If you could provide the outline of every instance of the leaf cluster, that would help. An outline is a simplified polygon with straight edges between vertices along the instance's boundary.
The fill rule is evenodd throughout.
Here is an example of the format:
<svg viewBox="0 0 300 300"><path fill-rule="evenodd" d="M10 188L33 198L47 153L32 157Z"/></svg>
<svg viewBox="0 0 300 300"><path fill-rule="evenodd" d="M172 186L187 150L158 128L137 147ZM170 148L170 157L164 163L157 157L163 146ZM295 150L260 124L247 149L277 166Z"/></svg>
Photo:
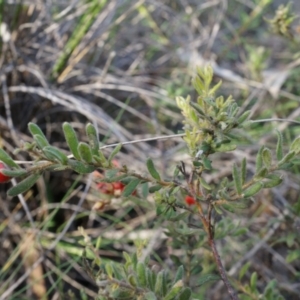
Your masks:
<svg viewBox="0 0 300 300"><path fill-rule="evenodd" d="M87 251L92 250L88 246L83 255L83 263L88 274L92 277L99 288L98 292L100 299L125 299L140 300L144 299L151 300L187 300L191 299L192 293L190 288L185 286L184 281L184 269L181 265L173 277L165 269L158 272L148 266L149 259L142 261L136 253L130 255L126 252L123 252L124 263L120 264L115 262L104 262L100 257L96 255L91 263L87 260ZM96 272L96 265L98 270Z"/></svg>

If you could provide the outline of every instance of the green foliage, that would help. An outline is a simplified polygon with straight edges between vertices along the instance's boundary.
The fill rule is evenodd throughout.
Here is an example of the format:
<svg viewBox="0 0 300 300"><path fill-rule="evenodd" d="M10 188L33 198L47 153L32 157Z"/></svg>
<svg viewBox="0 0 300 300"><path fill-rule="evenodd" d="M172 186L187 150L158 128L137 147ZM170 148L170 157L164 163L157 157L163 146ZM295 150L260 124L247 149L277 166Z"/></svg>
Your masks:
<svg viewBox="0 0 300 300"><path fill-rule="evenodd" d="M98 295L105 295L114 299L122 299L126 297L133 300L146 299L168 300L183 299L187 300L191 299L191 290L185 286L182 279L184 278L183 267L180 266L174 278L164 270L162 270L157 273L150 269L144 261L139 261L136 254L130 255L123 251L123 255L125 262L121 264L114 262L103 262L96 252L92 245L88 244L82 258L86 271L95 281L99 288ZM86 254L88 250L95 254L93 262L88 262L87 259ZM98 271L95 267L95 260L100 262Z"/></svg>
<svg viewBox="0 0 300 300"><path fill-rule="evenodd" d="M165 268L156 273L148 266L147 259L141 260L137 254L131 255L124 253L124 263L104 262L89 243L87 245L82 259L87 272L92 277L99 288L99 295L111 299L156 299L160 300L185 299L192 299L193 293L203 286L221 278L225 282L228 289L229 283L215 246L215 240L229 236L235 237L246 233L247 229L238 225L234 220L225 217L226 212L235 213L242 209L246 209L253 197L263 189L278 186L282 181L280 170L292 167L295 159L300 152L300 136L293 141L288 151L284 153L282 135L277 131L277 145L275 153L264 145L257 152L254 175L247 171L247 158L232 164L232 172L223 176L218 183L208 180L208 175L220 170L214 164L215 153L233 151L238 145L239 138L243 138L243 129L251 111L242 111L234 99L230 96L226 99L222 96L215 96L222 83L213 84L213 72L211 66L202 69L198 68L192 83L198 95L195 101L190 98L177 97L176 102L184 117L184 137L192 162L188 168L183 162L176 167L172 179L164 178L150 157L145 163L149 174L138 173L127 166L117 167L113 162L114 157L121 151L122 143L118 144L108 156L102 152L96 128L90 122L86 127L87 143L79 141L75 131L69 123L63 123L63 132L71 155L64 154L66 151L50 145L42 131L36 124L30 123L28 127L33 139L32 143L24 144L24 149L35 159L29 169L21 169L5 151L0 148L0 159L12 168L3 172L11 177L24 177L19 183L8 191L8 195L15 196L26 191L32 187L45 170L56 171L70 169L83 175L98 170L104 171L100 182L110 184L118 181L122 187L122 196L127 201L135 198L138 187L142 184L143 196L153 192L157 215L164 219L165 234L172 240L172 247L183 250L181 257L173 255L172 259L177 269L173 276ZM240 286L239 290L245 293L242 299L247 299L248 295L259 297L257 286L259 279L257 273L252 273L249 285ZM199 262L194 250L207 247L207 240L215 263L205 267L205 262ZM264 292L264 300L274 296L275 285L268 285ZM300 253L293 251L288 258L291 261L298 257ZM190 279L192 275L198 276L197 284L193 285ZM239 278L242 278L247 270L248 266L241 269ZM95 258L92 264L87 261L87 254ZM183 201L187 197L193 202ZM189 225L197 220L196 226ZM214 274L219 270L219 275Z"/></svg>

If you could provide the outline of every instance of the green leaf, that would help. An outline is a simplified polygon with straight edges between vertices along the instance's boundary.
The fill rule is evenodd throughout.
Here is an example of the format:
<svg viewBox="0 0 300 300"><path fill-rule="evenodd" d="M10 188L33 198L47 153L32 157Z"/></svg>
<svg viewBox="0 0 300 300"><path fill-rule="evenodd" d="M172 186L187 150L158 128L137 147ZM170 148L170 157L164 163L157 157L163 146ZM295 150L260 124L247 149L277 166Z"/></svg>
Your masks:
<svg viewBox="0 0 300 300"><path fill-rule="evenodd" d="M144 299L147 300L157 300L157 298L153 292L146 292L148 293L144 294Z"/></svg>
<svg viewBox="0 0 300 300"><path fill-rule="evenodd" d="M243 192L243 197L247 198L248 197L254 196L256 194L263 188L264 184L261 182L257 182L255 183L245 190Z"/></svg>
<svg viewBox="0 0 300 300"><path fill-rule="evenodd" d="M277 186L281 184L283 180L281 177L275 174L271 174L266 177L271 180L265 181L263 182L264 186L264 188L272 188Z"/></svg>
<svg viewBox="0 0 300 300"><path fill-rule="evenodd" d="M109 156L108 161L110 165L113 159L120 151L122 147L122 145L120 142L114 149Z"/></svg>
<svg viewBox="0 0 300 300"><path fill-rule="evenodd" d="M180 280L183 280L184 274L184 268L182 264L178 269L174 278L173 283L174 284Z"/></svg>
<svg viewBox="0 0 300 300"><path fill-rule="evenodd" d="M264 148L262 152L262 156L263 162L268 169L271 167L272 161L272 156L271 152L268 148Z"/></svg>
<svg viewBox="0 0 300 300"><path fill-rule="evenodd" d="M263 166L263 164L262 153L264 149L264 146L262 146L259 150L259 151L256 157L256 174Z"/></svg>
<svg viewBox="0 0 300 300"><path fill-rule="evenodd" d="M47 146L43 148L43 151L45 155L48 159L60 162L63 165L67 165L68 163L68 157L61 151L57 148L53 146Z"/></svg>
<svg viewBox="0 0 300 300"><path fill-rule="evenodd" d="M256 287L257 281L257 273L255 272L253 273L252 273L250 281L250 286L252 291L254 292L258 289Z"/></svg>
<svg viewBox="0 0 300 300"><path fill-rule="evenodd" d="M144 263L142 262L138 262L136 270L137 274L137 278L141 287L147 287L146 269L146 267Z"/></svg>
<svg viewBox="0 0 300 300"><path fill-rule="evenodd" d="M247 163L246 158L243 158L241 166L241 175L242 185L246 182L247 168Z"/></svg>
<svg viewBox="0 0 300 300"><path fill-rule="evenodd" d="M268 169L266 167L262 167L254 176L254 178L258 180L259 179L263 179L267 176L268 172Z"/></svg>
<svg viewBox="0 0 300 300"><path fill-rule="evenodd" d="M180 300L189 300L191 297L192 293L190 288L188 287L184 288L184 289L178 297L177 299Z"/></svg>
<svg viewBox="0 0 300 300"><path fill-rule="evenodd" d="M156 277L155 288L154 290L155 294L162 295L163 278L164 276L164 270L161 270L157 275Z"/></svg>
<svg viewBox="0 0 300 300"><path fill-rule="evenodd" d="M141 189L142 193L141 193L143 198L146 199L148 197L149 193L149 183L147 182L145 182L141 184Z"/></svg>
<svg viewBox="0 0 300 300"><path fill-rule="evenodd" d="M28 124L28 128L33 137L36 135L40 136L44 141L47 145L45 146L49 145L49 142L48 142L46 137L43 132L38 125L35 124L31 122Z"/></svg>
<svg viewBox="0 0 300 300"><path fill-rule="evenodd" d="M79 144L75 130L73 128L70 123L66 122L64 122L63 126L63 130L66 141L75 159L80 160L81 158L78 151L78 144Z"/></svg>
<svg viewBox="0 0 300 300"><path fill-rule="evenodd" d="M245 111L240 117L239 116L236 122L238 125L239 126L243 124L248 118L251 113L251 110L247 110L249 111Z"/></svg>
<svg viewBox="0 0 300 300"><path fill-rule="evenodd" d="M153 193L160 190L162 187L161 185L153 185L155 186L151 186L149 189L149 193Z"/></svg>
<svg viewBox="0 0 300 300"><path fill-rule="evenodd" d="M232 173L235 186L236 190L238 195L241 195L242 191L242 177L240 173L236 164L234 162L233 167Z"/></svg>
<svg viewBox="0 0 300 300"><path fill-rule="evenodd" d="M6 169L2 169L1 172L3 174L10 177L17 177L22 176L26 174L27 174L28 171L24 169L20 169L22 168L18 169L11 169L13 170Z"/></svg>
<svg viewBox="0 0 300 300"><path fill-rule="evenodd" d="M280 161L283 157L283 140L282 135L280 131L276 130L277 136L278 140L277 138L276 154L277 160Z"/></svg>
<svg viewBox="0 0 300 300"><path fill-rule="evenodd" d="M83 142L80 142L78 146L78 151L80 156L83 161L89 164L92 163L93 159L92 153L91 149L89 145Z"/></svg>
<svg viewBox="0 0 300 300"><path fill-rule="evenodd" d="M175 283L175 284L171 289L167 295L162 299L164 300L171 300L176 296L177 296L180 291L183 287L184 285L182 280L179 280L179 281Z"/></svg>
<svg viewBox="0 0 300 300"><path fill-rule="evenodd" d="M183 212L176 215L175 216L170 218L169 220L173 222L176 222L181 220L185 220L190 214L190 212L188 211L184 212Z"/></svg>
<svg viewBox="0 0 300 300"><path fill-rule="evenodd" d="M127 279L130 284L130 285L135 287L139 285L138 284L136 278L133 274L129 274L129 275Z"/></svg>
<svg viewBox="0 0 300 300"><path fill-rule="evenodd" d="M33 174L29 176L15 186L9 189L7 193L10 196L16 196L30 189L36 182L39 178L41 174Z"/></svg>
<svg viewBox="0 0 300 300"><path fill-rule="evenodd" d="M235 144L229 143L227 144L222 144L218 147L214 148L214 151L217 152L227 152L235 150L237 146Z"/></svg>
<svg viewBox="0 0 300 300"><path fill-rule="evenodd" d="M239 280L241 280L244 276L248 270L251 265L251 263L249 262L247 263L240 269L239 276Z"/></svg>
<svg viewBox="0 0 300 300"><path fill-rule="evenodd" d="M72 169L78 173L82 174L86 174L91 173L96 170L96 168L95 166L87 165L86 164L82 162L69 159L68 162L68 164L71 168Z"/></svg>
<svg viewBox="0 0 300 300"><path fill-rule="evenodd" d="M290 162L291 159L295 156L295 152L293 151L288 153L278 162L278 166L282 166L284 164L288 162Z"/></svg>
<svg viewBox="0 0 300 300"><path fill-rule="evenodd" d="M123 197L127 197L129 196L134 192L138 185L141 181L141 179L136 178L134 179L128 183L124 189L123 194L122 192Z"/></svg>
<svg viewBox="0 0 300 300"><path fill-rule="evenodd" d="M199 104L192 102L189 103L196 111L197 112L201 115L199 116L203 116L202 117L206 116L204 112L200 106Z"/></svg>
<svg viewBox="0 0 300 300"><path fill-rule="evenodd" d="M148 268L146 270L147 283L147 287L148 287L153 291L155 290L156 276L156 275L153 271Z"/></svg>
<svg viewBox="0 0 300 300"><path fill-rule="evenodd" d="M173 177L174 179L179 175L180 171L179 167L177 166L176 166L173 173Z"/></svg>
<svg viewBox="0 0 300 300"><path fill-rule="evenodd" d="M154 164L151 158L148 158L147 161L147 167L150 174L155 180L160 181L161 179L159 174L155 168Z"/></svg>
<svg viewBox="0 0 300 300"><path fill-rule="evenodd" d="M203 179L205 178L200 177L200 182L201 186L210 191L211 190L212 190L211 186Z"/></svg>
<svg viewBox="0 0 300 300"><path fill-rule="evenodd" d="M300 257L300 250L297 249L297 250L290 251L286 258L286 262L289 263L293 262L294 261L299 259Z"/></svg>
<svg viewBox="0 0 300 300"><path fill-rule="evenodd" d="M197 281L199 286L200 286L208 282L220 280L220 276L215 274L207 274L200 276L200 277Z"/></svg>
<svg viewBox="0 0 300 300"><path fill-rule="evenodd" d="M292 143L290 147L290 152L293 152L294 150L295 154L299 154L300 150L300 137L297 137Z"/></svg>
<svg viewBox="0 0 300 300"><path fill-rule="evenodd" d="M105 265L105 269L107 276L108 274L109 279L113 279L113 269L110 263L106 263Z"/></svg>
<svg viewBox="0 0 300 300"><path fill-rule="evenodd" d="M13 159L12 159L8 153L1 148L0 149L0 161L4 162L7 166L11 167L20 168L18 164L15 163Z"/></svg>
<svg viewBox="0 0 300 300"><path fill-rule="evenodd" d="M49 146L49 145L48 141L43 137L44 136L38 135L37 134L33 136L34 140L35 141L37 146L42 150L44 147Z"/></svg>
<svg viewBox="0 0 300 300"><path fill-rule="evenodd" d="M96 128L90 123L89 122L86 126L86 132L91 150L93 155L98 156L99 146L99 140Z"/></svg>

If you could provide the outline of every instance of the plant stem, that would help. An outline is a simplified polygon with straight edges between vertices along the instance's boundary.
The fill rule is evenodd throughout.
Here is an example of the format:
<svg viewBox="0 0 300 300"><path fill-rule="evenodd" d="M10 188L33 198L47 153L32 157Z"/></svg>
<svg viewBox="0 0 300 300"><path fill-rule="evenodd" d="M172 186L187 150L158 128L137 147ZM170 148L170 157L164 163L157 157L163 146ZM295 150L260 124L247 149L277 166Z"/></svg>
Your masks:
<svg viewBox="0 0 300 300"><path fill-rule="evenodd" d="M226 272L220 258L218 251L216 247L215 241L211 235L210 233L208 241L213 253L214 258L217 265L220 276L226 287L229 295L232 300L237 300L240 298L238 298L234 289L230 283L226 274Z"/></svg>

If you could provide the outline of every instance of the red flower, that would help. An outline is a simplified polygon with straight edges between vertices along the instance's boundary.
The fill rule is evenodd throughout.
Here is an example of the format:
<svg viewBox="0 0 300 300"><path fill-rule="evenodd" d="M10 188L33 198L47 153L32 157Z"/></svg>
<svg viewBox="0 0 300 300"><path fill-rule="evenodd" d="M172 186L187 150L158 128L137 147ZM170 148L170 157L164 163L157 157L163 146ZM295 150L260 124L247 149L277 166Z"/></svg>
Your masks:
<svg viewBox="0 0 300 300"><path fill-rule="evenodd" d="M190 206L195 204L196 202L196 200L192 197L188 195L186 196L185 197L185 203Z"/></svg>
<svg viewBox="0 0 300 300"><path fill-rule="evenodd" d="M119 197L120 197L124 189L125 185L121 182L117 181L119 182L113 182L112 185L114 189L114 196Z"/></svg>
<svg viewBox="0 0 300 300"><path fill-rule="evenodd" d="M3 169L7 169L7 167L4 163L0 161L0 179L0 183L4 183L10 181L11 179L11 177L4 175L1 171Z"/></svg>

